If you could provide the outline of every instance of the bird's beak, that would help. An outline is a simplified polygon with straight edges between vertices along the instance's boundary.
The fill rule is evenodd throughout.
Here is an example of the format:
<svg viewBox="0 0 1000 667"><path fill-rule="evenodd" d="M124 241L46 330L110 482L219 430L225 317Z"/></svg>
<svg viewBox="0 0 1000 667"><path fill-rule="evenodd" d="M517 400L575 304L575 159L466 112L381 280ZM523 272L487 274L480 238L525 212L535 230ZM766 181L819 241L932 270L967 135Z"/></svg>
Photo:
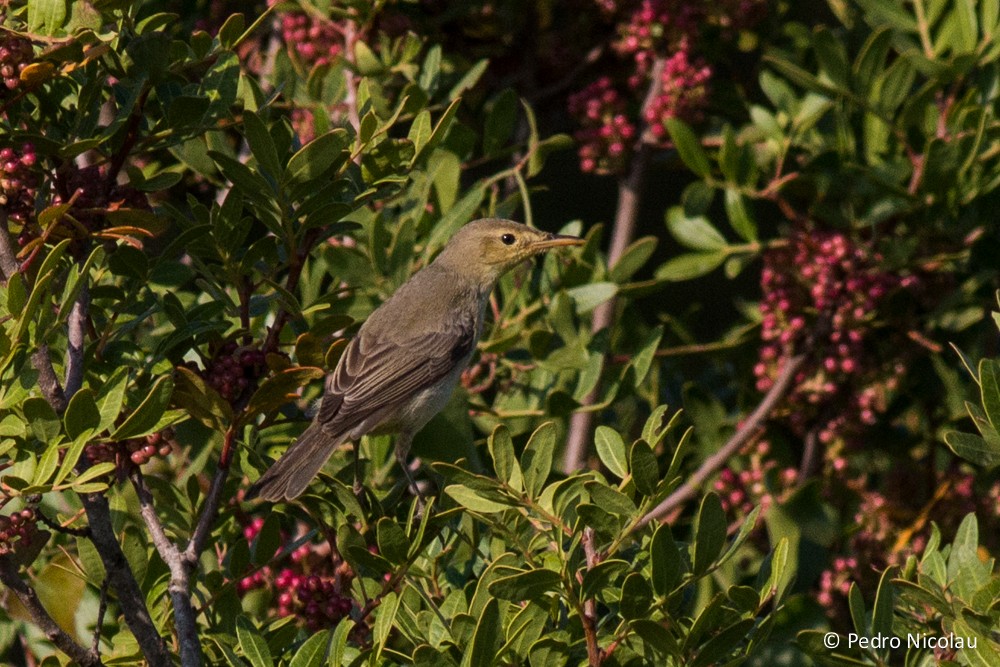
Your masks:
<svg viewBox="0 0 1000 667"><path fill-rule="evenodd" d="M532 243L531 249L535 251L542 251L557 247L568 246L579 246L585 243L585 239L567 235L549 234L542 239Z"/></svg>

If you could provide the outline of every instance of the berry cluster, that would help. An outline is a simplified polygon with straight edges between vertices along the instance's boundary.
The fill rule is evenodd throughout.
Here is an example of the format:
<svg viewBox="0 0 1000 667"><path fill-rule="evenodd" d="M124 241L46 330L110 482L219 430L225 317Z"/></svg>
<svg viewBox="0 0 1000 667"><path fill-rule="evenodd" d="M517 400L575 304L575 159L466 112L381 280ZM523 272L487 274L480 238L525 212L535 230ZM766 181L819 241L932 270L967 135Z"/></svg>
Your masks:
<svg viewBox="0 0 1000 667"><path fill-rule="evenodd" d="M705 14L703 3L680 0L642 0L636 8L630 12L626 21L618 25L618 39L614 45L616 52L634 57L640 73L647 74L652 54L661 54L685 50L690 40L698 34Z"/></svg>
<svg viewBox="0 0 1000 667"><path fill-rule="evenodd" d="M234 403L248 392L254 389L258 380L266 370L265 354L262 350L255 348L238 348L235 342L229 342L222 346L208 363L203 375L207 383L215 389L227 402Z"/></svg>
<svg viewBox="0 0 1000 667"><path fill-rule="evenodd" d="M329 20L318 18L302 12L289 12L282 15L280 24L282 38L292 54L308 68L328 64L337 58L344 50L343 36L334 23Z"/></svg>
<svg viewBox="0 0 1000 667"><path fill-rule="evenodd" d="M237 591L241 596L254 589L272 589L277 612L281 617L295 616L310 632L332 627L351 613L354 603L349 593L354 574L351 568L327 542L316 543L307 542L295 549L275 575L275 568L267 565L241 578L237 583ZM264 526L264 519L259 517L251 520L243 529L243 536L248 543L253 541ZM286 545L281 545L275 555L279 555Z"/></svg>
<svg viewBox="0 0 1000 667"><path fill-rule="evenodd" d="M140 466L147 463L156 456L164 457L172 452L174 441L174 431L170 428L138 438L134 438L116 442L97 442L88 444L84 451L91 463L113 462L122 467L127 467L126 460L135 465Z"/></svg>
<svg viewBox="0 0 1000 667"><path fill-rule="evenodd" d="M687 51L681 50L665 61L661 78L661 86L658 94L645 111L645 120L652 134L661 141L667 139L666 121L672 118L677 118L688 121L696 121L700 119L708 100L708 82L712 74L711 68L699 59L692 61Z"/></svg>
<svg viewBox="0 0 1000 667"><path fill-rule="evenodd" d="M0 205L5 208L9 221L21 226L23 235L28 222L33 216L35 201L38 185L38 176L34 169L37 162L37 156L33 145L25 142L18 151L9 147L0 149ZM18 239L23 246L27 239Z"/></svg>
<svg viewBox="0 0 1000 667"><path fill-rule="evenodd" d="M673 0L643 0L633 3L598 0L601 7L610 17L617 17L617 38L614 43L614 52L628 65L624 78L629 93L622 92L609 77L602 77L568 99L569 110L582 128L574 136L580 144L581 169L586 172L609 173L621 172L627 163L638 135L635 113L644 104L642 121L648 126L651 136L660 141L666 140L665 122L672 118L695 122L700 120L707 103L712 69L693 53L702 33L701 27L710 10L708 3ZM652 86L656 59L664 59L656 86ZM656 93L646 101L647 90L652 87Z"/></svg>
<svg viewBox="0 0 1000 667"><path fill-rule="evenodd" d="M7 516L0 516L0 556L11 553L16 550L18 545L25 545L30 543L36 532L36 522L37 518L33 509L27 508Z"/></svg>
<svg viewBox="0 0 1000 667"><path fill-rule="evenodd" d="M574 135L580 146L579 151L581 169L585 172L604 173L616 173L623 170L631 153L636 131L626 112L626 101L615 88L609 77L602 77L580 91L570 96L568 100L569 110L581 127Z"/></svg>
<svg viewBox="0 0 1000 667"><path fill-rule="evenodd" d="M335 577L299 574L287 567L279 573L275 580L275 586L280 592L278 596L278 613L282 616L295 616L301 620L307 629L313 632L336 626L339 621L348 615L353 607L353 599L342 594L342 582Z"/></svg>
<svg viewBox="0 0 1000 667"><path fill-rule="evenodd" d="M817 599L831 617L848 618L846 600L852 582L857 582L862 590L874 590L882 571L892 565L902 565L909 555L919 555L927 545L930 529L927 519L930 515L944 535L953 535L964 517L976 512L984 539L995 541L996 529L1000 523L999 482L995 482L985 493L975 487L975 475L957 470L936 472L929 490L911 467L902 466L895 469L882 485L888 492L865 490L867 483L864 477L846 482L847 486L858 491L860 500L853 518L853 529L839 555L833 558L830 567L821 574ZM922 511L913 508L915 498L925 505Z"/></svg>
<svg viewBox="0 0 1000 667"><path fill-rule="evenodd" d="M879 268L880 255L853 242L843 233L800 230L792 234L788 244L765 252L761 281L763 296L761 304L763 344L754 370L758 391L765 392L770 389L778 372L780 360L787 355L807 349L812 353L813 360L799 371L788 400L792 408L789 419L794 430L801 436L821 423L817 432L821 442L830 443L854 424L872 424L898 381L899 367L881 368L869 349L877 309L892 288L911 284Z"/></svg>
<svg viewBox="0 0 1000 667"><path fill-rule="evenodd" d="M0 76L3 80L5 90L14 90L20 86L20 74L33 59L34 55L32 45L29 40L6 31L0 31Z"/></svg>
<svg viewBox="0 0 1000 667"><path fill-rule="evenodd" d="M777 462L770 455L770 442L762 440L755 444L744 460L744 465L738 470L731 467L724 467L714 485L714 489L720 497L724 510L746 517L758 504L765 511L788 490L795 486L799 472L793 468L779 469Z"/></svg>

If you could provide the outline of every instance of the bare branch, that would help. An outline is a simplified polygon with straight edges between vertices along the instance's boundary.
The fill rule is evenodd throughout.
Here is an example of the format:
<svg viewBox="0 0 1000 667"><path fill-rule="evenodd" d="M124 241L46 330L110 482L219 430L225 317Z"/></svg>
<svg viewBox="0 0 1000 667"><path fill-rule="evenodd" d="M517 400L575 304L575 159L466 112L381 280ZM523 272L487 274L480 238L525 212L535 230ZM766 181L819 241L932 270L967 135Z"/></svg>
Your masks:
<svg viewBox="0 0 1000 667"><path fill-rule="evenodd" d="M181 663L182 667L199 667L202 663L202 658L195 611L191 603L190 586L190 573L194 566L186 560L175 544L167 535L153 504L153 497L145 483L141 472L137 469L129 476L139 500L140 511L152 538L154 546L170 570L171 575L168 590L174 607L174 620L180 648Z"/></svg>
<svg viewBox="0 0 1000 667"><path fill-rule="evenodd" d="M235 441L235 433L232 426L225 432L223 448L218 466L195 530L183 554L184 560L195 565L209 535L220 505L223 488L228 477Z"/></svg>
<svg viewBox="0 0 1000 667"><path fill-rule="evenodd" d="M88 315L90 298L87 277L83 275L81 288L71 310L68 320L68 343L65 381L64 385L66 395L71 396L82 386L84 373L84 352L86 323Z"/></svg>
<svg viewBox="0 0 1000 667"><path fill-rule="evenodd" d="M87 513L91 531L91 538L100 556L111 587L117 596L127 625L134 635L145 658L153 667L171 667L172 662L164 640L159 634L147 608L146 600L125 557L112 526L109 504L105 496L98 493L80 495L81 501Z"/></svg>
<svg viewBox="0 0 1000 667"><path fill-rule="evenodd" d="M617 206L608 256L608 266L614 266L634 237L639 208L641 193L653 148L648 138L648 127L641 132L636 153L630 163L629 170L625 177L619 181ZM586 410L572 414L562 468L568 474L583 468L586 464L588 445L593 428L594 412ZM649 108L662 91L662 72L665 65L664 57L656 57L651 74L651 81L639 115L639 119L644 119ZM610 326L618 302L613 298L596 307L593 314L591 329L593 334ZM600 382L584 399L581 407L591 406L597 402L600 391Z"/></svg>
<svg viewBox="0 0 1000 667"><path fill-rule="evenodd" d="M16 566L10 556L0 556L0 581L13 592L30 615L33 621L53 644L75 662L86 667L99 666L103 665L97 652L86 648L79 644L57 624L41 603L34 589L24 582L18 574Z"/></svg>
<svg viewBox="0 0 1000 667"><path fill-rule="evenodd" d="M636 529L640 529L653 520L662 520L676 508L694 496L706 480L723 466L727 461L756 435L763 422L770 414L779 401L786 395L797 372L806 359L806 355L802 354L794 357L786 357L779 364L781 370L773 385L758 405L727 443L714 454L705 460L699 468L675 491L641 519L636 525Z"/></svg>

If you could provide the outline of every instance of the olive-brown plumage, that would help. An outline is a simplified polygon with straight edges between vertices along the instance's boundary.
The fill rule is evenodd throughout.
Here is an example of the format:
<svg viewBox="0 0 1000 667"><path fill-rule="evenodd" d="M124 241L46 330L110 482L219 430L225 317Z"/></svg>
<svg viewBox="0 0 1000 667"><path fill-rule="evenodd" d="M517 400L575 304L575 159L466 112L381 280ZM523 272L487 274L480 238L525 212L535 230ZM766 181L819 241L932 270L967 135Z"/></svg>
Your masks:
<svg viewBox="0 0 1000 667"><path fill-rule="evenodd" d="M326 462L336 446L368 434L399 433L394 451L413 489L406 458L414 435L446 404L462 373L471 359L482 330L488 297L502 275L525 260L555 247L582 244L581 239L547 233L504 219L481 219L468 224L456 232L435 260L408 280L368 318L344 352L335 370L328 376L320 408L312 424L249 490L249 495L273 501L290 500L301 494Z"/></svg>

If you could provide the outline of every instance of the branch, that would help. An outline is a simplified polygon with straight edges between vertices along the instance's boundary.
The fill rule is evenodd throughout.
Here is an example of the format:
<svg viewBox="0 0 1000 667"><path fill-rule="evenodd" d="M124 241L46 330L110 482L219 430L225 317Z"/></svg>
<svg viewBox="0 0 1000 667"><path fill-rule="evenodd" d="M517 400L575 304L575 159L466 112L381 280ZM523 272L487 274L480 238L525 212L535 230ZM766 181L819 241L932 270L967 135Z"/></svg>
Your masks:
<svg viewBox="0 0 1000 667"><path fill-rule="evenodd" d="M234 425L229 427L224 436L224 442L217 470L208 493L205 505L188 545L182 555L189 564L196 564L209 535L220 505L222 492L229 473L235 441Z"/></svg>
<svg viewBox="0 0 1000 667"><path fill-rule="evenodd" d="M617 206L607 264L610 268L616 263L633 239L639 210L640 198L653 147L647 136L648 128L640 132L637 152L631 162L627 175L619 181ZM585 410L572 414L562 468L564 473L569 474L585 467L590 436L593 429L594 412ZM662 73L665 63L663 56L656 58L651 73L651 81L639 115L640 120L645 118L646 111L660 94L662 89ZM613 298L595 307L592 320L591 332L596 333L610 326L616 308L617 300ZM597 401L600 391L600 381L584 399L581 407L593 406Z"/></svg>
<svg viewBox="0 0 1000 667"><path fill-rule="evenodd" d="M677 489L646 515L636 524L635 529L640 529L653 520L662 520L674 509L694 496L705 481L718 470L757 433L762 423L769 415L779 401L785 396L798 370L806 360L806 355L802 354L794 357L785 357L782 369L771 388L748 418L724 446L709 458Z"/></svg>
<svg viewBox="0 0 1000 667"><path fill-rule="evenodd" d="M44 633L48 640L75 662L85 667L104 666L97 651L87 649L78 643L56 623L41 603L34 589L27 585L18 574L16 566L9 556L0 556L0 581L15 594L34 622Z"/></svg>
<svg viewBox="0 0 1000 667"><path fill-rule="evenodd" d="M597 631L597 621L596 604L593 598L583 600L583 612L580 616L584 631L588 656L588 666L597 667L602 664L604 656L598 644ZM585 554L586 564L588 571L600 563L594 544L595 537L593 528L587 527L584 531L581 539Z"/></svg>
<svg viewBox="0 0 1000 667"><path fill-rule="evenodd" d="M86 276L81 276L82 286L71 310L68 321L68 340L65 385L65 395L73 396L82 385L84 373L84 359L85 333L89 307L89 287Z"/></svg>
<svg viewBox="0 0 1000 667"><path fill-rule="evenodd" d="M159 634L147 608L146 599L121 549L112 525L109 505L106 497L99 493L79 494L87 514L91 532L91 539L101 558L109 582L117 597L127 625L135 637L146 660L154 667L172 667L172 661L163 639Z"/></svg>
<svg viewBox="0 0 1000 667"><path fill-rule="evenodd" d="M168 590L174 607L174 620L180 646L181 666L186 667L199 667L202 663L202 659L195 612L191 603L190 588L190 575L193 567L167 535L153 504L153 497L145 483L141 471L137 468L129 476L139 500L140 512L148 528L155 548L168 567L171 575Z"/></svg>

